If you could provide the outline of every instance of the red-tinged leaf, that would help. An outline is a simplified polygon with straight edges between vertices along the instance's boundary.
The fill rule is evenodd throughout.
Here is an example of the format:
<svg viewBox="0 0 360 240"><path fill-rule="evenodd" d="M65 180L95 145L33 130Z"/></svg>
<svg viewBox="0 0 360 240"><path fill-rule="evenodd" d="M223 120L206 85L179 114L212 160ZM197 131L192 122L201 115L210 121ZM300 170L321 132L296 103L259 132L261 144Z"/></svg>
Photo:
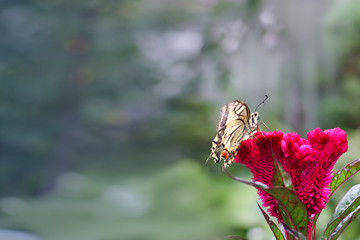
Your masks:
<svg viewBox="0 0 360 240"><path fill-rule="evenodd" d="M275 187L267 189L262 189L273 196L277 200L279 204L279 208L286 226L287 225L294 229L294 230L303 234L306 236L308 217L306 206L301 202L294 191L290 189L281 187Z"/></svg>
<svg viewBox="0 0 360 240"><path fill-rule="evenodd" d="M358 159L346 165L335 173L329 186L331 192L329 196L329 199L335 191L344 183L348 180L358 172L360 171L360 159ZM315 215L314 220L314 235L315 233L316 225L318 217L319 217L320 213Z"/></svg>
<svg viewBox="0 0 360 240"><path fill-rule="evenodd" d="M324 232L324 238L328 240L337 239L339 236L345 229L360 213L360 184L359 184L352 187L345 195L341 200L337 206L334 213L327 226Z"/></svg>
<svg viewBox="0 0 360 240"><path fill-rule="evenodd" d="M276 239L277 240L285 240L285 239L281 231L278 227L270 218L267 213L263 210L259 204L258 205L258 206L260 209L264 217L273 233Z"/></svg>
<svg viewBox="0 0 360 240"><path fill-rule="evenodd" d="M307 239L302 233L295 230L291 228L285 224L283 224L283 225L285 229L288 234L288 236L290 239L301 240L307 240Z"/></svg>
<svg viewBox="0 0 360 240"><path fill-rule="evenodd" d="M271 188L264 184L259 182L253 182L240 178L233 176L223 167L224 172L230 177L235 180L257 188L262 190L268 193L274 197L278 201L280 210L283 217L284 222L289 226L291 226L294 230L306 235L306 229L308 221L308 217L307 210L305 206L299 199L294 191L288 188L282 187L273 187Z"/></svg>
<svg viewBox="0 0 360 240"><path fill-rule="evenodd" d="M344 183L354 175L358 172L360 171L360 159L358 159L348 164L335 173L332 179L332 181L329 187L331 191L330 196Z"/></svg>
<svg viewBox="0 0 360 240"><path fill-rule="evenodd" d="M273 178L272 182L274 187L277 186L288 188L294 190L290 175L286 172L281 164L278 160L274 153L272 153L273 160L274 164L274 169Z"/></svg>

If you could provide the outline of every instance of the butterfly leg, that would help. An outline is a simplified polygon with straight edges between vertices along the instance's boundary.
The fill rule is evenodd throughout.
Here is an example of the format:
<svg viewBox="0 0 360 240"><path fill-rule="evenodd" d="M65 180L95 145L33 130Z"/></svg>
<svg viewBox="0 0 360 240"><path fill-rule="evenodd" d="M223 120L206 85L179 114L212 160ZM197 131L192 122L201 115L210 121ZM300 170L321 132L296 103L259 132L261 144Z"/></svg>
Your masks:
<svg viewBox="0 0 360 240"><path fill-rule="evenodd" d="M265 126L265 128L269 131L271 131L269 127L264 123L266 122L260 122L259 125L261 124L261 125Z"/></svg>
<svg viewBox="0 0 360 240"><path fill-rule="evenodd" d="M206 165L212 156L212 154L209 155L209 156L203 164L204 165Z"/></svg>

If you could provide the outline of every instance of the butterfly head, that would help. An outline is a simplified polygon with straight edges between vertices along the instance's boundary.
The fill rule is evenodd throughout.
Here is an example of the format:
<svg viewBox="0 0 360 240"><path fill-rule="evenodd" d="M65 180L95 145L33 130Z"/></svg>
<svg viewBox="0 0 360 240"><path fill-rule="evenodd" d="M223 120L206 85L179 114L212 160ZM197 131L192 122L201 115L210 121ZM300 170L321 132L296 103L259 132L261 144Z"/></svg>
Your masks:
<svg viewBox="0 0 360 240"><path fill-rule="evenodd" d="M253 131L257 130L258 126L258 121L260 117L259 116L258 112L255 112L251 114L249 120L249 126L251 131Z"/></svg>

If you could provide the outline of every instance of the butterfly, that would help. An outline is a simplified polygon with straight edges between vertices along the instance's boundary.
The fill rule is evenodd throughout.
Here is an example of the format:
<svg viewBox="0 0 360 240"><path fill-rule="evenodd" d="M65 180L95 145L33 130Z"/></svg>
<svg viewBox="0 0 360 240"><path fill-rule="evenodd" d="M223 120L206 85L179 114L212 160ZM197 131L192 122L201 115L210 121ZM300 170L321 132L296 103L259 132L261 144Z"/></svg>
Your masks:
<svg viewBox="0 0 360 240"><path fill-rule="evenodd" d="M242 142L242 141L252 137L255 132L259 131L259 126L258 122L259 118L259 114L255 111L268 97L266 94L266 97L256 108L254 113L250 113L249 107L244 102L237 100L231 102L222 107L220 113L220 117L216 129L217 129L217 133L212 143L211 152L205 164L213 157L215 163L219 163L223 158L224 160L223 168L225 168L231 165Z"/></svg>

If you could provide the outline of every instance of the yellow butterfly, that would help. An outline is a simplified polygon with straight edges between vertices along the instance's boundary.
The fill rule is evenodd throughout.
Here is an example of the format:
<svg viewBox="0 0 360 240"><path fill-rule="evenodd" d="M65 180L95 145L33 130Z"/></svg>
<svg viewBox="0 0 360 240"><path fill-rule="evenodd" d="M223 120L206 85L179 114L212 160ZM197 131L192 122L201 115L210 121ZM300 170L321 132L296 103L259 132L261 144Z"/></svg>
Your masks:
<svg viewBox="0 0 360 240"><path fill-rule="evenodd" d="M211 153L205 163L206 164L210 158L214 158L214 163L219 163L223 158L224 160L223 168L228 167L231 165L242 142L242 141L252 137L255 132L259 131L259 123L258 125L259 116L255 108L255 112L250 114L250 110L246 103L236 100L229 103L222 107L220 113L220 117L217 126L217 133L212 143ZM267 94L265 100L260 103L257 107L258 107L268 98Z"/></svg>

